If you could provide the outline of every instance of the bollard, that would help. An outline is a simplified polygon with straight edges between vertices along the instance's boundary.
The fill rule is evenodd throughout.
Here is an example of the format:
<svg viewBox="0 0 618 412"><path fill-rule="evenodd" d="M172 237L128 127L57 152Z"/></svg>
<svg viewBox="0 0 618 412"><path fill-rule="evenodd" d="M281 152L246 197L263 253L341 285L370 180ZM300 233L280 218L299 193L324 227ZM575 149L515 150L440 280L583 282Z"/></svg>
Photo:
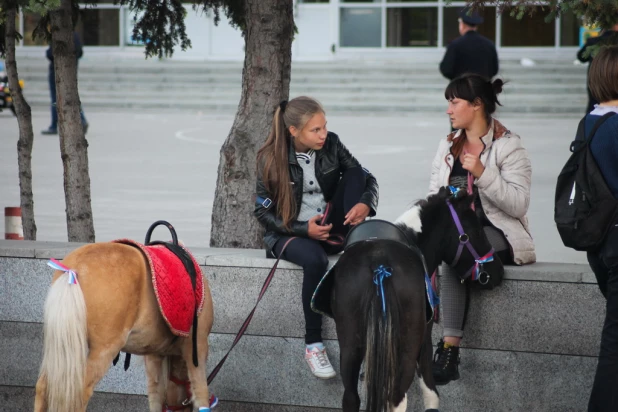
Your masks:
<svg viewBox="0 0 618 412"><path fill-rule="evenodd" d="M21 214L21 207L5 207L5 239L14 240L23 240L23 230Z"/></svg>

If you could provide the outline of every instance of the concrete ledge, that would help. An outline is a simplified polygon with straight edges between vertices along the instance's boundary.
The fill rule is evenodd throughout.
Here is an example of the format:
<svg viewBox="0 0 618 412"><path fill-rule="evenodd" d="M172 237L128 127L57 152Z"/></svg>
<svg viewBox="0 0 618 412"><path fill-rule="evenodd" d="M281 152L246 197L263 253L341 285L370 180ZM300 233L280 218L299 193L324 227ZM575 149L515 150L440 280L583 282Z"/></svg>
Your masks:
<svg viewBox="0 0 618 412"><path fill-rule="evenodd" d="M503 285L492 291L473 290L469 318L462 353L461 380L440 389L443 410L472 411L585 411L594 373L603 319L604 302L589 268L585 265L548 263L538 263L523 267L508 267ZM247 334L239 344L211 388L222 400L222 411L250 411L265 410L279 412L328 411L339 408L343 389L339 377L330 381L320 381L311 376L302 358L304 329L300 293L303 273L299 267L288 262L280 262L280 268L255 315ZM0 354L0 394L16 403L16 410L27 410L20 405L28 405L38 373L42 343L42 309L53 271L45 264L49 257L62 258L79 243L10 241L0 240ZM211 347L208 368L212 369L228 349L235 334L254 304L259 290L274 260L265 258L263 250L192 248L211 286L215 308L215 322L210 340ZM142 410L146 390L142 359L134 356L131 369L125 373L120 366L112 368L97 387L98 394L89 410L97 410L108 402L126 410ZM338 350L334 322L325 318L323 335L335 368L339 370ZM419 410L421 395L415 387L408 410ZM438 325L434 330L434 343L440 334Z"/></svg>
<svg viewBox="0 0 618 412"><path fill-rule="evenodd" d="M542 262L538 262L534 264L518 267L511 266L506 267L505 279L514 280L524 280L548 282L587 283L592 283L596 284L596 280L588 265ZM204 248L197 247L190 249L200 265L206 266L261 268L271 268L274 263L274 259L266 259L264 250L250 249ZM59 242L51 242L0 240L0 257L16 257L46 259L52 258L61 259L69 252L82 245L81 243ZM279 269L293 269L300 270L299 266L282 260L279 265ZM339 256L331 256L330 259L333 264Z"/></svg>

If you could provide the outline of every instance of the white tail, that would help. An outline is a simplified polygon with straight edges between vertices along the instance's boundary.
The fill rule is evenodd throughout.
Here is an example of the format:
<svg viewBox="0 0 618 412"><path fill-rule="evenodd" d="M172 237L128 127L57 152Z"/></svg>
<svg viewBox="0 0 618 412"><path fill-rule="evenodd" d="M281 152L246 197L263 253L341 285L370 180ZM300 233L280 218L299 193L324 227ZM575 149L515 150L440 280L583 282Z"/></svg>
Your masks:
<svg viewBox="0 0 618 412"><path fill-rule="evenodd" d="M45 303L44 314L44 341L43 358L40 375L45 377L47 382L47 403L49 411L78 412L83 410L83 397L87 358L87 328L86 307L83 293L79 284L68 284L69 274L65 273L52 284Z"/></svg>

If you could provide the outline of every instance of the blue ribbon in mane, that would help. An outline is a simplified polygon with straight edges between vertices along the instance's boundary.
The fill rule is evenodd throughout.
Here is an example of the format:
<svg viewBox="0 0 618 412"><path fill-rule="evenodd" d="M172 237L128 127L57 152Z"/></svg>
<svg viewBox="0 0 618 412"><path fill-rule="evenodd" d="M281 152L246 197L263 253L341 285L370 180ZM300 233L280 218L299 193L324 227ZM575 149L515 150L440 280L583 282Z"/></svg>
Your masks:
<svg viewBox="0 0 618 412"><path fill-rule="evenodd" d="M392 268L381 265L376 269L374 271L373 283L377 285L377 292L378 296L381 296L382 302L382 307L383 315L386 315L386 305L383 287L383 281L385 277L390 277L392 274Z"/></svg>

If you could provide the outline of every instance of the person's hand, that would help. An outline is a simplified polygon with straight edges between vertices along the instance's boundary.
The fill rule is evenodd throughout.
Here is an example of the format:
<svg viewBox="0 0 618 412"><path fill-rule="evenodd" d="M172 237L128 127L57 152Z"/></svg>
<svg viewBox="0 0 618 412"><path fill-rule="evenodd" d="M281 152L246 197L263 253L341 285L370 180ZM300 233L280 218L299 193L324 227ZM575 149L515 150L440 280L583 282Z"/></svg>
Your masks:
<svg viewBox="0 0 618 412"><path fill-rule="evenodd" d="M370 212L370 208L366 205L362 203L358 203L346 214L345 218L344 225L348 225L349 224L353 226L358 224L364 221Z"/></svg>
<svg viewBox="0 0 618 412"><path fill-rule="evenodd" d="M473 154L467 153L463 155L462 168L470 172L474 177L478 179L483 173L485 169L478 156Z"/></svg>
<svg viewBox="0 0 618 412"><path fill-rule="evenodd" d="M320 214L313 217L308 221L308 234L310 238L317 240L324 241L329 238L329 233L332 227L332 224L322 226L317 223L322 219L323 215Z"/></svg>

